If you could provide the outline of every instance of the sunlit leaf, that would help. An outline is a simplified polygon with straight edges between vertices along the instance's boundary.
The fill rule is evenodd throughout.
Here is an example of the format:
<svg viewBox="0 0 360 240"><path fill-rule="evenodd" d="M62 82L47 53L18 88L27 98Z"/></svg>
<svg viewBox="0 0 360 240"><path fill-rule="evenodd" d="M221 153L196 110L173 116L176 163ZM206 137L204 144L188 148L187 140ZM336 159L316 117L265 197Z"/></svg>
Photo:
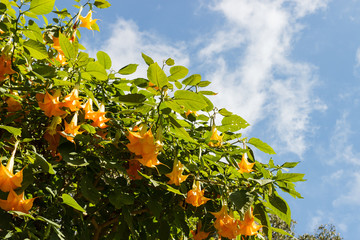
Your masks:
<svg viewBox="0 0 360 240"><path fill-rule="evenodd" d="M62 194L62 197L63 203L68 205L79 211L84 212L86 212L86 210L79 205L75 199L68 194Z"/></svg>

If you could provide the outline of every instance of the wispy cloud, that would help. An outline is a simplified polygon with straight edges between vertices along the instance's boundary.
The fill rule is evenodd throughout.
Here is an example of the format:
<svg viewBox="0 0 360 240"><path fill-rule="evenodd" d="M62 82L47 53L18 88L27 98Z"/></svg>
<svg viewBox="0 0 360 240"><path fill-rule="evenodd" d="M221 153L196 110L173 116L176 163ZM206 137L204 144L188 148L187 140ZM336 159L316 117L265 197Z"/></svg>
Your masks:
<svg viewBox="0 0 360 240"><path fill-rule="evenodd" d="M187 52L186 44L180 41L173 43L168 42L165 38L157 36L154 32L140 30L137 24L131 20L126 20L122 18L118 18L111 28L112 30L110 37L106 40L102 46L90 46L94 51L103 50L109 54L113 62L114 69L118 69L130 63L135 63L139 64L144 62L141 56L142 52L152 57L156 61L161 62L169 57L176 59L177 64L188 66L190 62ZM139 69L132 77L146 76L146 68L141 68L141 65Z"/></svg>
<svg viewBox="0 0 360 240"><path fill-rule="evenodd" d="M282 1L276 0L272 1L246 0L242 1L232 0L217 0L210 5L212 9L222 14L226 19L225 23L204 46L199 52L199 57L220 67L208 73L208 77L214 82L214 88L220 92L219 103L238 113L254 125L262 120L266 119L268 128L275 130L273 141L286 145L280 150L293 152L301 156L307 148L305 134L311 131L310 120L310 114L314 111L327 109L325 105L312 94L317 82L316 68L307 63L294 61L289 57L294 39L302 28L299 20L306 15L325 7L328 1ZM232 54L230 59L228 55L229 50L239 54ZM228 38L224 37L229 32Z"/></svg>
<svg viewBox="0 0 360 240"><path fill-rule="evenodd" d="M219 15L219 21L224 21L220 28L214 26L212 32L191 42L175 41L168 41L161 35L139 29L136 23L130 20L118 19L112 27L111 37L105 41L103 46L99 46L96 50L104 50L110 54L116 67L121 67L131 62L138 63L143 62L139 53L144 52L158 61L162 61L167 57L173 57L178 63L189 67L190 63L197 66L196 70L212 81L214 90L220 93L214 100L218 106L224 107L244 117L253 126L266 119L265 127L272 135L272 142L278 144L277 150L292 152L301 156L307 148L306 134L313 129L310 123L311 114L315 111L326 109L325 105L313 95L313 91L318 81L316 74L316 68L310 64L293 60L290 56L294 39L299 36L303 27L300 23L301 18L327 6L327 0L298 0L294 1L284 0L216 0L206 3L202 1L202 7L207 7ZM146 76L145 69L140 69L138 75Z"/></svg>

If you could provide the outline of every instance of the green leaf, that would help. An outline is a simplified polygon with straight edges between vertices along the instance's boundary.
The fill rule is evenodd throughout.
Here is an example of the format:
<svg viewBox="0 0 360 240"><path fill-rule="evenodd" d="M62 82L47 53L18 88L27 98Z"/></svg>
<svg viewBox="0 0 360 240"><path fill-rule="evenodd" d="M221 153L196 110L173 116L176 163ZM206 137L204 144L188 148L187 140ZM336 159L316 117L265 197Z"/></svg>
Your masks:
<svg viewBox="0 0 360 240"><path fill-rule="evenodd" d="M128 104L139 104L143 103L146 99L146 98L147 97L142 94L129 94L125 95L121 95L113 99L115 100L113 101L125 103Z"/></svg>
<svg viewBox="0 0 360 240"><path fill-rule="evenodd" d="M147 76L150 82L152 82L152 83L160 88L161 88L169 83L168 82L166 75L162 69L161 69L157 63L154 63L150 65L147 71Z"/></svg>
<svg viewBox="0 0 360 240"><path fill-rule="evenodd" d="M88 133L95 134L96 132L96 131L95 127L92 126L88 124L81 124L81 128L88 132Z"/></svg>
<svg viewBox="0 0 360 240"><path fill-rule="evenodd" d="M159 235L158 239L161 240L166 240L171 239L170 236L170 231L171 229L169 223L166 221L161 221L159 227Z"/></svg>
<svg viewBox="0 0 360 240"><path fill-rule="evenodd" d="M59 36L59 43L63 51L65 56L68 60L76 58L76 54L77 54L75 49L73 45L67 37L65 37L65 35L60 33Z"/></svg>
<svg viewBox="0 0 360 240"><path fill-rule="evenodd" d="M230 201L234 203L237 209L243 213L243 214L250 208L254 201L254 198L248 191L244 190L239 190L241 191L237 191L230 194Z"/></svg>
<svg viewBox="0 0 360 240"><path fill-rule="evenodd" d="M266 200L268 201L263 202L264 206L268 207L272 212L278 216L283 220L290 226L291 220L291 212L289 207L287 203L284 199L279 196L277 192L274 192L272 195L268 196L266 196Z"/></svg>
<svg viewBox="0 0 360 240"><path fill-rule="evenodd" d="M1 3L0 4L0 14L4 14L7 8L5 4Z"/></svg>
<svg viewBox="0 0 360 240"><path fill-rule="evenodd" d="M219 112L222 116L226 117L227 116L231 116L233 113L229 111L224 108L223 108L219 110Z"/></svg>
<svg viewBox="0 0 360 240"><path fill-rule="evenodd" d="M184 128L180 127L175 127L173 124L174 128L173 126L171 133L175 135L177 137L184 140L189 142L196 143L196 141L192 138L190 136L186 130Z"/></svg>
<svg viewBox="0 0 360 240"><path fill-rule="evenodd" d="M249 126L249 125L244 119L237 115L229 115L231 116L227 116L222 119L222 126L219 126L218 129L219 131L224 132L229 131L234 132L245 128Z"/></svg>
<svg viewBox="0 0 360 240"><path fill-rule="evenodd" d="M272 239L272 235L271 226L269 219L269 216L263 204L261 203L257 203L259 204L255 204L253 213L255 217L261 221L262 228L265 234L268 238L270 240Z"/></svg>
<svg viewBox="0 0 360 240"><path fill-rule="evenodd" d="M137 70L138 64L130 64L122 68L118 71L119 74L124 75L128 75L133 73Z"/></svg>
<svg viewBox="0 0 360 240"><path fill-rule="evenodd" d="M306 175L305 174L295 173L283 173L280 171L279 170L276 176L276 180L279 181L286 181L293 182L302 181L306 181L302 178Z"/></svg>
<svg viewBox="0 0 360 240"><path fill-rule="evenodd" d="M280 234L290 236L292 238L294 238L294 236L293 236L289 233L285 231L282 229L277 228L273 227L270 228L275 232L280 233Z"/></svg>
<svg viewBox="0 0 360 240"><path fill-rule="evenodd" d="M151 178L151 176L149 176L141 172L138 172L140 175L147 179L156 187L158 186L166 190L174 193L180 195L184 196L184 194L182 194L179 190L172 187L171 186L164 183L160 181L157 181Z"/></svg>
<svg viewBox="0 0 360 240"><path fill-rule="evenodd" d="M272 154L276 154L274 150L266 143L257 138L252 138L250 139L249 139L248 143L254 146L258 149L265 153Z"/></svg>
<svg viewBox="0 0 360 240"><path fill-rule="evenodd" d="M195 86L199 83L200 83L201 79L201 75L197 74L193 74L195 75L192 75L182 81L182 84L186 85Z"/></svg>
<svg viewBox="0 0 360 240"><path fill-rule="evenodd" d="M95 0L95 1L94 5L98 8L102 9L110 7L112 5L106 0Z"/></svg>
<svg viewBox="0 0 360 240"><path fill-rule="evenodd" d="M97 54L97 58L99 63L106 69L110 69L112 65L112 63L111 59L108 54L102 51L98 51Z"/></svg>
<svg viewBox="0 0 360 240"><path fill-rule="evenodd" d="M179 104L179 105L183 105L187 111L188 110L197 111L203 109L208 106L208 105L201 95L197 94L197 93L185 90L177 90L174 94L175 102Z"/></svg>
<svg viewBox="0 0 360 240"><path fill-rule="evenodd" d="M211 84L211 82L209 81L202 81L198 83L197 86L200 87L205 87Z"/></svg>
<svg viewBox="0 0 360 240"><path fill-rule="evenodd" d="M200 91L197 93L205 95L216 95L218 94L212 91Z"/></svg>
<svg viewBox="0 0 360 240"><path fill-rule="evenodd" d="M143 53L142 52L142 57L147 65L149 66L154 63L154 60L150 57L146 55Z"/></svg>
<svg viewBox="0 0 360 240"><path fill-rule="evenodd" d="M30 53L32 57L40 60L43 59L48 58L48 54L45 45L40 42L30 39L24 42L24 46Z"/></svg>
<svg viewBox="0 0 360 240"><path fill-rule="evenodd" d="M286 162L280 166L283 168L293 168L297 166L300 162Z"/></svg>
<svg viewBox="0 0 360 240"><path fill-rule="evenodd" d="M20 136L21 134L21 128L17 128L8 126L0 125L0 128L5 130L7 131L16 137L16 136Z"/></svg>
<svg viewBox="0 0 360 240"><path fill-rule="evenodd" d="M55 0L32 0L30 4L30 9L28 10L35 14L40 15L44 15L50 13L53 9L55 2Z"/></svg>
<svg viewBox="0 0 360 240"><path fill-rule="evenodd" d="M122 192L119 190L117 190L110 193L109 198L110 203L113 205L118 209L122 208L125 205L130 205L134 204L134 196L127 193Z"/></svg>
<svg viewBox="0 0 360 240"><path fill-rule="evenodd" d="M85 209L84 209L77 203L75 199L74 199L68 194L62 194L62 197L63 203L68 205L79 211L84 212L86 212Z"/></svg>
<svg viewBox="0 0 360 240"><path fill-rule="evenodd" d="M31 151L30 152L35 155L35 160L34 164L40 166L44 172L46 172L50 174L56 174L56 172L53 168L51 164L41 155L35 152Z"/></svg>
<svg viewBox="0 0 360 240"><path fill-rule="evenodd" d="M169 66L173 66L175 63L175 62L172 58L168 58L165 62L165 64Z"/></svg>
<svg viewBox="0 0 360 240"><path fill-rule="evenodd" d="M107 73L104 67L98 62L89 62L86 67L86 72L90 74L91 76L96 78L97 79L102 81L107 80Z"/></svg>
<svg viewBox="0 0 360 240"><path fill-rule="evenodd" d="M207 104L206 108L202 109L204 111L209 112L213 110L214 109L214 105L213 104L208 98L203 95L200 95L206 103Z"/></svg>
<svg viewBox="0 0 360 240"><path fill-rule="evenodd" d="M178 80L183 78L187 75L189 71L186 67L180 66L174 66L170 68L170 74L172 74L168 77L173 81Z"/></svg>

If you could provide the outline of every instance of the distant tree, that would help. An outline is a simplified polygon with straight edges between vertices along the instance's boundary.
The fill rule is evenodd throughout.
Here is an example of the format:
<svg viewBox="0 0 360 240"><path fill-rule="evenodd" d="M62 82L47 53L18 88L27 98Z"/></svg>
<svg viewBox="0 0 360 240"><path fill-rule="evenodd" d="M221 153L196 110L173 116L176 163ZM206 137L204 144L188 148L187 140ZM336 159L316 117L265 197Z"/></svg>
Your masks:
<svg viewBox="0 0 360 240"><path fill-rule="evenodd" d="M295 234L295 229L296 221L292 220L290 226L282 220L278 216L274 215L270 215L270 220L272 227L286 231L288 233L293 236L293 237L281 234L277 232L273 231L272 234L272 239L277 240L332 240L340 240L344 239L340 236L340 234L336 232L336 229L334 225L330 224L320 225L317 229L314 234L309 234L307 233L302 235L298 235L298 237L295 237L296 233ZM265 238L268 239L270 238Z"/></svg>

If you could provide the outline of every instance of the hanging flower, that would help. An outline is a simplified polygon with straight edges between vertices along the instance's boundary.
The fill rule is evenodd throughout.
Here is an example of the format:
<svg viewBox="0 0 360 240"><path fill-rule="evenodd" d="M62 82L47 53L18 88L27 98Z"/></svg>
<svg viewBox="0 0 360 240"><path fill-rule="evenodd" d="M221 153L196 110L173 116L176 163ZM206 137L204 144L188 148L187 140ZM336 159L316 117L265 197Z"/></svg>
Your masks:
<svg viewBox="0 0 360 240"><path fill-rule="evenodd" d="M84 17L80 16L80 18L81 22L80 27L84 27L90 30L94 30L92 29L92 25L94 25L98 19L92 19L92 12L91 10L87 13L86 17Z"/></svg>
<svg viewBox="0 0 360 240"><path fill-rule="evenodd" d="M92 104L92 100L90 97L88 100L82 107L85 113L85 119L90 119L91 121L94 117L95 112L93 111Z"/></svg>
<svg viewBox="0 0 360 240"><path fill-rule="evenodd" d="M61 93L59 89L55 91L54 95L50 95L47 91L45 95L43 94L36 94L36 99L37 97L38 104L41 110L43 110L45 115L49 117L54 116L59 116L65 114L66 112L60 109L63 105L62 104L59 100Z"/></svg>
<svg viewBox="0 0 360 240"><path fill-rule="evenodd" d="M250 209L245 213L244 220L239 222L240 228L240 234L242 235L249 236L256 235L258 230L262 227L261 226L256 224L252 213L252 209Z"/></svg>
<svg viewBox="0 0 360 240"><path fill-rule="evenodd" d="M63 106L68 108L73 112L78 110L81 108L81 104L79 100L80 100L79 95L78 86L76 86L69 94L65 96L63 102Z"/></svg>
<svg viewBox="0 0 360 240"><path fill-rule="evenodd" d="M215 213L211 213L216 217L216 219L214 223L214 227L216 228L219 235L230 239L236 238L240 233L240 229L239 224L240 220L235 219L232 215L232 213L228 214L228 210L226 205L223 205L220 211Z"/></svg>
<svg viewBox="0 0 360 240"><path fill-rule="evenodd" d="M184 165L179 161L178 160L176 156L174 161L173 168L173 169L171 173L166 174L167 177L171 179L166 183L171 184L175 184L176 186L180 186L181 183L186 180L189 175L182 175L182 173L184 169Z"/></svg>
<svg viewBox="0 0 360 240"><path fill-rule="evenodd" d="M129 179L135 180L142 179L142 176L137 172L141 170L141 166L139 162L136 160L130 160L129 163L129 167L126 171L128 175L131 178Z"/></svg>
<svg viewBox="0 0 360 240"><path fill-rule="evenodd" d="M6 56L2 55L1 57L0 55L0 82L3 81L9 77L9 75L16 73L11 67L11 60Z"/></svg>
<svg viewBox="0 0 360 240"><path fill-rule="evenodd" d="M202 225L200 221L197 225L197 229L194 231L195 230L191 230L191 234L193 235L193 239L196 240L203 240L207 238L210 233L211 232L205 232L201 231Z"/></svg>
<svg viewBox="0 0 360 240"><path fill-rule="evenodd" d="M253 171L253 169L252 169L255 163L249 163L246 158L246 154L245 153L242 155L242 159L240 163L238 163L239 169L238 171L241 173L249 173Z"/></svg>
<svg viewBox="0 0 360 240"><path fill-rule="evenodd" d="M16 142L15 145L12 155L8 161L6 167L0 163L0 190L4 192L8 192L13 189L20 187L23 180L23 170L21 170L15 174L13 174L14 161L15 157L16 150L19 143L20 142Z"/></svg>
<svg viewBox="0 0 360 240"><path fill-rule="evenodd" d="M77 126L78 117L78 113L76 112L73 117L70 123L68 124L65 120L65 129L63 132L59 133L68 140L72 142L74 142L74 138L77 134L81 134L82 133L78 131L80 127L81 126Z"/></svg>
<svg viewBox="0 0 360 240"><path fill-rule="evenodd" d="M58 147L60 142L59 125L62 121L61 117L57 116L53 118L51 123L49 127L47 127L47 129L43 136L45 140L49 143L47 150L51 151L51 154L55 157L57 154L57 147Z"/></svg>
<svg viewBox="0 0 360 240"><path fill-rule="evenodd" d="M28 213L31 208L32 208L35 198L33 198L25 200L24 197L24 192L23 192L19 195L18 195L11 189L7 197L7 200L4 200L0 199L0 208L1 208L6 211L20 211L26 213Z"/></svg>
<svg viewBox="0 0 360 240"><path fill-rule="evenodd" d="M139 162L145 166L150 167L154 167L157 165L161 164L158 160L157 158L158 152L160 148L159 147L156 143L154 139L154 137L150 129L146 132L145 133L144 128L142 128L140 132L133 132L129 131L127 138L129 139L130 143L126 145L128 149L136 155L141 156L141 159L140 157L136 157L136 158Z"/></svg>
<svg viewBox="0 0 360 240"><path fill-rule="evenodd" d="M105 105L103 104L101 104L99 110L97 112L93 112L92 117L93 123L91 125L95 127L98 127L102 129L108 127L105 123L111 119L106 118L105 116L106 114L105 109Z"/></svg>
<svg viewBox="0 0 360 240"><path fill-rule="evenodd" d="M200 182L198 181L194 181L192 189L188 191L187 196L185 200L188 203L196 207L200 206L210 200L212 200L211 199L204 197L204 193L205 189L201 190Z"/></svg>
<svg viewBox="0 0 360 240"><path fill-rule="evenodd" d="M65 55L60 45L59 38L53 37L53 48L57 50L58 54L56 58L56 60L60 62L63 65L67 64ZM59 34L61 34L60 32Z"/></svg>
<svg viewBox="0 0 360 240"><path fill-rule="evenodd" d="M207 144L211 147L220 147L222 144L222 139L223 137L219 135L218 136L217 129L217 128L213 126L212 130L212 134L210 138L210 142Z"/></svg>

